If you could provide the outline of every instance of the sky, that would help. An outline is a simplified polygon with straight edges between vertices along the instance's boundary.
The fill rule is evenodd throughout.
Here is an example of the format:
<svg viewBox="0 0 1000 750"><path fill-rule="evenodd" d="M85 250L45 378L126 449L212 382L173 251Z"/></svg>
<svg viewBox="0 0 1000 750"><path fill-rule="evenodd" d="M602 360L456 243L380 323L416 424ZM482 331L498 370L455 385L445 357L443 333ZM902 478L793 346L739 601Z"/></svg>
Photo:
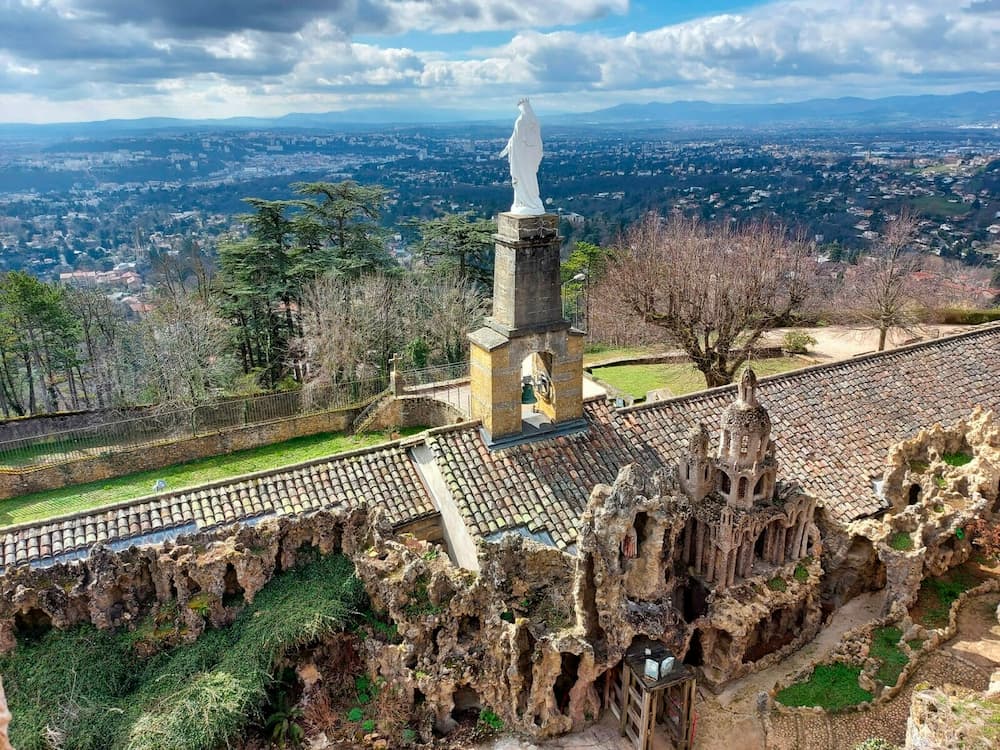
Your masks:
<svg viewBox="0 0 1000 750"><path fill-rule="evenodd" d="M719 102L778 102L833 96L881 96L1000 89L1000 0L563 0L0 0L0 122L60 122L153 116L214 118L389 107L403 113L430 107L462 110L472 116L513 112L518 97L529 94L538 113L588 111L622 103L695 99Z"/></svg>

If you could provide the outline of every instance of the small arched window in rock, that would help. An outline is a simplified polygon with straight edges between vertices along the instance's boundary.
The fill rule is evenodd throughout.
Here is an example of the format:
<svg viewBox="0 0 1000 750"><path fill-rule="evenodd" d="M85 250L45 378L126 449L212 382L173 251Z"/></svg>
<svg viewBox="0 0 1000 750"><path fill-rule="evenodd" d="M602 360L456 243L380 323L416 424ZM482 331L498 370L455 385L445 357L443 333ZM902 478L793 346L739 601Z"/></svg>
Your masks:
<svg viewBox="0 0 1000 750"><path fill-rule="evenodd" d="M748 486L748 481L747 477L740 477L738 485L738 497L741 499L746 497L747 490Z"/></svg>
<svg viewBox="0 0 1000 750"><path fill-rule="evenodd" d="M731 480L728 474L724 471L720 471L720 489L723 494L728 494L731 490Z"/></svg>
<svg viewBox="0 0 1000 750"><path fill-rule="evenodd" d="M920 498L920 496L922 489L920 485L914 482L909 489L908 502L909 505L913 505L917 503Z"/></svg>
<svg viewBox="0 0 1000 750"><path fill-rule="evenodd" d="M709 477L709 468L707 464L704 466L703 475L703 481L707 481Z"/></svg>
<svg viewBox="0 0 1000 750"><path fill-rule="evenodd" d="M690 468L690 464L687 464L685 468L685 476L686 480L690 480L690 475L691 473Z"/></svg>

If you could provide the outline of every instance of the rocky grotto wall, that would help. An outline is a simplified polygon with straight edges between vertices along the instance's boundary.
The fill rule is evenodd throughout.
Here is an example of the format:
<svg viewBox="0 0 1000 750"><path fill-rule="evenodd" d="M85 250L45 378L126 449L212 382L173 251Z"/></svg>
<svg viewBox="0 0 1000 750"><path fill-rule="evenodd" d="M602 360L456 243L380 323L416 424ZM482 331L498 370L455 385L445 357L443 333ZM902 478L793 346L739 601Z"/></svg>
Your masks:
<svg viewBox="0 0 1000 750"><path fill-rule="evenodd" d="M970 417L946 428L938 424L889 448L880 489L890 506L881 518L859 520L839 530L825 529L824 540L828 553L823 566L834 571L824 584L824 597L838 606L860 591L884 588L884 614L895 608L900 614L914 602L923 578L940 575L969 559L972 549L967 531L978 518L1000 518L1000 424L993 413L976 409Z"/></svg>
<svg viewBox="0 0 1000 750"><path fill-rule="evenodd" d="M282 517L246 527L184 537L160 546L136 547L116 553L98 545L85 560L42 568L23 567L9 570L0 579L0 653L15 647L17 634L35 634L51 627L64 628L87 622L101 628L126 627L137 622L157 605L175 601L183 621L184 639L194 639L209 625L216 627L230 623L244 602L249 602L276 573L295 565L300 556L342 551L350 555L365 527L366 512L358 511L324 512L302 518Z"/></svg>
<svg viewBox="0 0 1000 750"><path fill-rule="evenodd" d="M991 689L982 694L953 686L935 687L926 685L920 686L912 694L906 733L905 750L994 750L1000 737L1000 689L994 689L991 683ZM993 683L1000 681L1000 674L995 674Z"/></svg>
<svg viewBox="0 0 1000 750"><path fill-rule="evenodd" d="M396 624L403 643L383 646L372 656L382 677L401 688L438 732L447 732L461 713L472 705L497 712L508 727L542 738L571 730L596 717L602 708L605 675L617 666L637 635L661 640L715 684L765 665L812 637L820 623L819 584L821 570L818 558L789 562L721 591L704 589L696 613L686 619L683 600L695 586L682 560L681 538L691 511L672 470L648 475L635 466L624 467L614 485L595 487L583 517L576 551L571 555L513 535L480 546L481 569L479 575L453 566L436 548L416 539L395 539L375 529L372 548L357 556L356 565L376 608L385 611Z"/></svg>
<svg viewBox="0 0 1000 750"><path fill-rule="evenodd" d="M576 549L569 553L512 535L480 546L480 572L455 567L440 547L408 536L394 537L390 527L362 509L267 520L257 525L116 553L97 547L86 560L42 569L12 569L0 579L0 650L15 647L15 635L91 622L102 628L131 626L159 604L175 601L184 623L178 639L193 639L208 626L225 626L274 574L316 554L341 551L352 558L374 606L397 626L398 640L365 642L368 672L384 678L421 721L424 736L448 732L461 717L489 707L508 727L541 738L578 728L601 712L606 679L638 635L661 640L711 688L777 661L813 637L821 625L822 604L841 603L862 589L885 587L887 612L910 604L923 576L936 574L967 559L970 547L960 532L975 518L995 512L1000 465L1000 429L990 414L978 413L950 428L935 427L895 446L889 454L883 485L893 508L881 518L863 520L833 531L808 524L808 556L779 565L759 559L731 585L708 582L690 567L684 544L693 510L673 468L647 473L636 465L624 467L613 485L595 486L582 517Z"/></svg>
<svg viewBox="0 0 1000 750"><path fill-rule="evenodd" d="M581 726L601 712L606 674L617 666L637 635L661 640L714 685L763 665L812 635L818 622L819 558L788 563L721 591L700 587L682 562L682 536L691 511L672 470L647 474L632 465L623 469L614 485L595 487L581 522L577 549L571 554L512 535L481 545L479 574L454 566L440 547L408 536L396 537L377 515L369 519L363 510L268 520L258 525L117 553L96 547L85 561L38 569L12 569L0 581L0 647L14 648L16 635L90 622L101 628L128 627L161 604L174 601L183 622L177 640L194 639L208 626L225 626L274 574L313 554L341 551L351 556L374 606L396 624L400 643L365 643L370 673L384 677L423 721L424 734L448 732L464 714L489 707L510 727L543 738Z"/></svg>

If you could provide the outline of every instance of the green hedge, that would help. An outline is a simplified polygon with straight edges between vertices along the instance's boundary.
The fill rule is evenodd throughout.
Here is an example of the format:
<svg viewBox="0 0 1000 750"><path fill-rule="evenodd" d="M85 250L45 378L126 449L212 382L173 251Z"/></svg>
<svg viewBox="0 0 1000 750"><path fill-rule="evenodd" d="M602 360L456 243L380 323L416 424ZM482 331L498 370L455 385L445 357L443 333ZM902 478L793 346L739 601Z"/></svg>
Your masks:
<svg viewBox="0 0 1000 750"><path fill-rule="evenodd" d="M923 319L928 323L974 325L989 322L1000 321L1000 307L986 309L964 308L940 308L927 310Z"/></svg>

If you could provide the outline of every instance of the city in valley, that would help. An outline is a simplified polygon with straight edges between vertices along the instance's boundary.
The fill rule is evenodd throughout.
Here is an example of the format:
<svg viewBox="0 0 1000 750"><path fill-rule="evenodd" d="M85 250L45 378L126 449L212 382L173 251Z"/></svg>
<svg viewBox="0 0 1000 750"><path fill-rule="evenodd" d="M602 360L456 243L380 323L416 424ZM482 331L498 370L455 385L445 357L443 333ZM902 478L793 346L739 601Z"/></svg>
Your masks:
<svg viewBox="0 0 1000 750"><path fill-rule="evenodd" d="M505 135L493 123L446 126L358 126L342 131L201 129L78 137L20 136L3 142L0 159L0 268L27 271L41 278L135 294L149 287L150 257L178 252L187 241L207 249L244 233L245 197L291 198L290 183L314 180L347 180L384 187L389 193L381 216L392 252L403 266L412 264L413 220L464 212L488 219L504 208L509 190L505 164L496 157ZM563 240L608 243L645 211L669 208L709 220L750 221L768 218L809 234L821 254L833 261L852 260L869 246L886 219L908 206L922 217L916 243L930 253L982 269L996 261L1000 236L1000 136L991 128L846 132L804 130L698 133L652 128L553 126L546 129L545 156L540 173L548 209L561 216Z"/></svg>
<svg viewBox="0 0 1000 750"><path fill-rule="evenodd" d="M0 750L994 750L1000 747L1000 3L996 0L707 0L460 0L194 2L190 0L6 0L0 12Z"/></svg>

